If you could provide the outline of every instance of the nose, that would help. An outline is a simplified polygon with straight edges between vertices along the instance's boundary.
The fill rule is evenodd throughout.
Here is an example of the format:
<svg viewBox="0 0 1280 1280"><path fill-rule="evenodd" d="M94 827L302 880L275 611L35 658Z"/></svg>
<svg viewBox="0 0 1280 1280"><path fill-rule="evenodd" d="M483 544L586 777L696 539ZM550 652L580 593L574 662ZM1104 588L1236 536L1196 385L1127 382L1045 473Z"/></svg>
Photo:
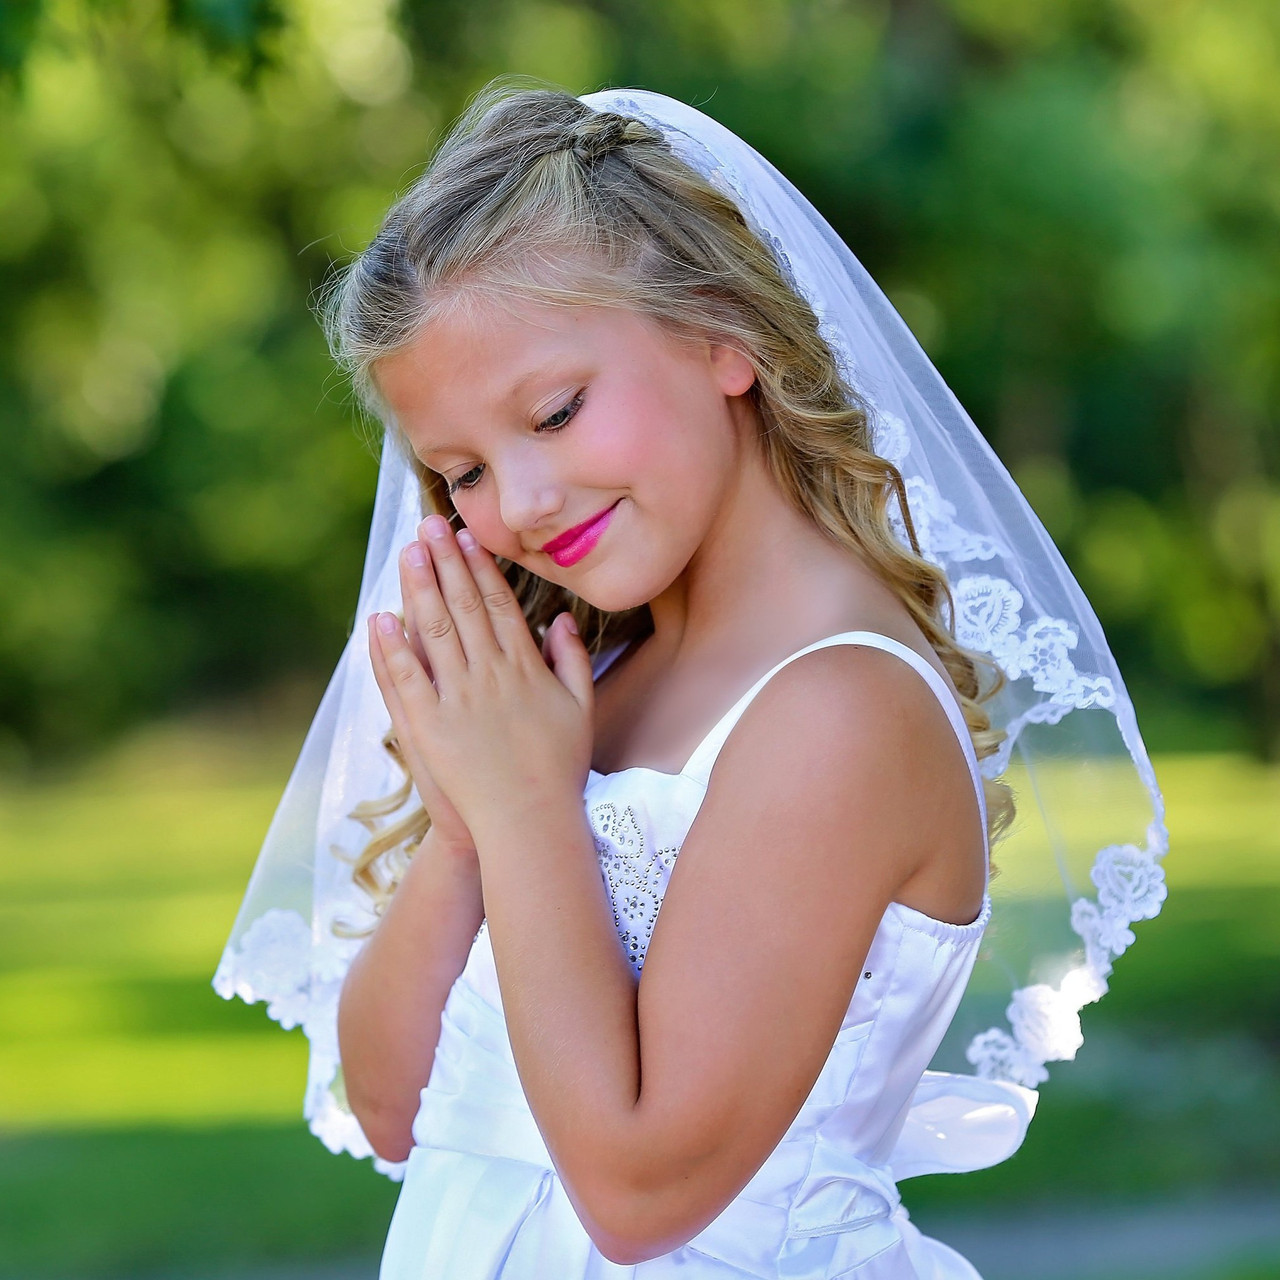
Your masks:
<svg viewBox="0 0 1280 1280"><path fill-rule="evenodd" d="M509 530L517 535L537 531L542 535L531 540L539 544L552 535L557 515L563 507L564 491L558 479L543 462L526 456L517 460L507 459L499 484L499 502L501 518Z"/></svg>

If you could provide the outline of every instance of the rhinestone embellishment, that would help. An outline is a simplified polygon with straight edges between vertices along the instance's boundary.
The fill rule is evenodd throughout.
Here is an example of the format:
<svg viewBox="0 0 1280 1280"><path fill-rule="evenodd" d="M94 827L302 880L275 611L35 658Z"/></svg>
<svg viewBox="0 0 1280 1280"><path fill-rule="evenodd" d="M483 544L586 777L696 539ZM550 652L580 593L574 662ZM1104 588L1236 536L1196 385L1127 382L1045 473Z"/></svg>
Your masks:
<svg viewBox="0 0 1280 1280"><path fill-rule="evenodd" d="M679 846L658 849L648 854L643 832L632 807L606 802L592 806L589 814L602 876L612 904L615 925L626 956L637 974L641 971L667 881L679 851Z"/></svg>

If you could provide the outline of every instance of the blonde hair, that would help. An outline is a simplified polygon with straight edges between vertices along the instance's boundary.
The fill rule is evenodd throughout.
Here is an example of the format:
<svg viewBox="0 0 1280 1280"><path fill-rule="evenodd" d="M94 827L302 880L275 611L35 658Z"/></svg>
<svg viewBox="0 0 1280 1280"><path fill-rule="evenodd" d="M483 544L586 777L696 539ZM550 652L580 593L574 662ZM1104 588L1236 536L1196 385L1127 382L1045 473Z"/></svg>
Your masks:
<svg viewBox="0 0 1280 1280"><path fill-rule="evenodd" d="M328 289L324 314L331 347L365 405L381 419L420 477L425 508L458 519L442 479L419 464L382 403L374 377L375 362L407 345L435 314L476 298L526 297L551 303L628 306L678 337L711 338L745 353L757 373L749 395L761 423L763 455L781 488L828 536L869 563L901 600L953 679L978 758L990 757L1005 738L981 705L1002 687L1004 676L988 656L960 647L946 622L954 607L944 572L921 555L902 477L895 466L874 452L866 402L848 385L808 303L790 287L772 253L748 225L735 204L677 156L659 134L641 121L589 108L569 93L496 81L478 95L414 185L391 209L376 237ZM647 606L607 613L513 562L499 561L536 635L561 611L569 610L591 654L652 632ZM422 807L383 828L376 822L402 808L410 793L408 773L395 795L360 805L353 813L372 833L353 874L381 909L393 891L408 850L422 840L431 822ZM1007 830L1014 814L1013 791L1001 780L984 779L991 841ZM896 496L912 550L896 538L887 514L890 495ZM404 767L393 734L383 742Z"/></svg>

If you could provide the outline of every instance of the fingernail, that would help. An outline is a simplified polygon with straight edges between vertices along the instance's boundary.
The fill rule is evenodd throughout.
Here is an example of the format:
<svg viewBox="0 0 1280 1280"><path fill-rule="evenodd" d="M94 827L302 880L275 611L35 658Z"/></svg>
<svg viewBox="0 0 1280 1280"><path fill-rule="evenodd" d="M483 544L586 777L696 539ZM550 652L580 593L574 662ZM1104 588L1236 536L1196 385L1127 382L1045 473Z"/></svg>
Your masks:
<svg viewBox="0 0 1280 1280"><path fill-rule="evenodd" d="M426 566L426 554L420 543L416 541L409 545L406 551L406 557L409 563L414 566L420 568Z"/></svg>
<svg viewBox="0 0 1280 1280"><path fill-rule="evenodd" d="M566 629L575 636L579 635L579 631L576 623L572 616L573 615L567 615Z"/></svg>
<svg viewBox="0 0 1280 1280"><path fill-rule="evenodd" d="M449 530L447 522L442 516L435 514L426 518L423 522L423 527L428 538L438 541L447 537Z"/></svg>
<svg viewBox="0 0 1280 1280"><path fill-rule="evenodd" d="M478 542L472 533L468 529L462 528L457 535L457 540L464 550L470 551L474 550L478 546Z"/></svg>
<svg viewBox="0 0 1280 1280"><path fill-rule="evenodd" d="M385 634L393 634L396 630L398 625L398 621L394 614L383 612L378 615L377 622L378 629Z"/></svg>

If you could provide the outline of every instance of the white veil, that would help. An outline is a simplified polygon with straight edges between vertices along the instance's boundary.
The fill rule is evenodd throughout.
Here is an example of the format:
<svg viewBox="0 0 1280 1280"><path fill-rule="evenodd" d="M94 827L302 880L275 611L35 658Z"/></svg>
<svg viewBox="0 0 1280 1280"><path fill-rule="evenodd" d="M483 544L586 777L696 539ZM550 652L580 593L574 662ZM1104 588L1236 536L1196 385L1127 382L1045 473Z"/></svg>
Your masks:
<svg viewBox="0 0 1280 1280"><path fill-rule="evenodd" d="M955 635L963 645L991 654L1008 681L987 707L1008 736L1000 752L982 763L987 777L1004 776L1014 787L1019 812L1011 833L994 848L993 913L967 992L910 1111L892 1164L898 1177L910 1177L913 1163L976 1169L1008 1157L1021 1142L1050 1062L1074 1058L1083 1041L1080 1010L1105 995L1113 961L1135 941L1130 925L1157 915L1166 896L1161 860L1168 846L1163 802L1127 693L1096 614L1026 499L878 286L815 208L762 156L718 122L674 99L639 90L609 90L582 98L591 108L637 118L661 132L678 155L732 198L814 311L846 377L870 405L877 451L900 467L921 551L947 574L956 605ZM302 1024L312 1045L304 1114L329 1149L372 1154L343 1096L335 1030L338 990L357 943L334 934L332 922L369 920L365 897L351 882L349 861L369 834L347 816L358 802L394 792L402 779L380 742L390 722L372 676L364 628L358 625L346 645L276 814L214 980L218 994L268 1002L268 1014L287 1027ZM422 514L420 487L406 459L388 439L384 448L357 616L400 608L397 551L412 539ZM894 527L909 546L897 509Z"/></svg>

